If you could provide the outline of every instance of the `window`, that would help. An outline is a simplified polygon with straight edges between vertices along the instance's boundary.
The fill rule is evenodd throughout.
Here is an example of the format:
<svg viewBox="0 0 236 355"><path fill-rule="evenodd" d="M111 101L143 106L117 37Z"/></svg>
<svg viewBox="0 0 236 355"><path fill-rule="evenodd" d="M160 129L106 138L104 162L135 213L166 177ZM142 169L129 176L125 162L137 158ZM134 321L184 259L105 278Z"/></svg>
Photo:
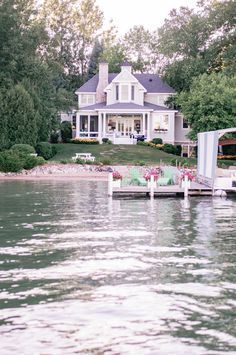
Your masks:
<svg viewBox="0 0 236 355"><path fill-rule="evenodd" d="M88 116L82 115L80 118L80 130L84 132L88 132Z"/></svg>
<svg viewBox="0 0 236 355"><path fill-rule="evenodd" d="M98 132L98 116L95 116L91 115L90 120L90 132Z"/></svg>
<svg viewBox="0 0 236 355"><path fill-rule="evenodd" d="M121 101L128 101L129 99L129 86L127 85L121 85Z"/></svg>
<svg viewBox="0 0 236 355"><path fill-rule="evenodd" d="M92 105L94 102L94 97L93 95L89 95L83 94L81 95L81 99L80 101L82 105Z"/></svg>
<svg viewBox="0 0 236 355"><path fill-rule="evenodd" d="M168 130L169 126L169 116L167 115L163 115L163 117L162 128Z"/></svg>
<svg viewBox="0 0 236 355"><path fill-rule="evenodd" d="M155 116L154 115L153 123L153 127L154 131L159 132L164 131L168 131L169 127L169 115L163 115L159 114Z"/></svg>
<svg viewBox="0 0 236 355"><path fill-rule="evenodd" d="M189 126L187 120L183 118L183 128L186 128L184 129L189 128Z"/></svg>
<svg viewBox="0 0 236 355"><path fill-rule="evenodd" d="M133 84L131 87L131 100L134 101L135 88Z"/></svg>
<svg viewBox="0 0 236 355"><path fill-rule="evenodd" d="M116 99L118 102L119 98L119 85L116 85Z"/></svg>

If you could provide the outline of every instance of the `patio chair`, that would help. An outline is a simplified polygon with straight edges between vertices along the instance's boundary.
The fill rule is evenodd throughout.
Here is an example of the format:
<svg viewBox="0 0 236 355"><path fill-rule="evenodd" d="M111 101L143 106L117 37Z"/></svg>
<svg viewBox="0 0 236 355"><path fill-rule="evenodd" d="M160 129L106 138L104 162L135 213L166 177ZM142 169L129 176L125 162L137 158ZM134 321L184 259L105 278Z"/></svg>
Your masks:
<svg viewBox="0 0 236 355"><path fill-rule="evenodd" d="M134 168L130 170L131 177L131 181L130 184L133 185L147 186L147 182L145 178L142 177L137 169Z"/></svg>
<svg viewBox="0 0 236 355"><path fill-rule="evenodd" d="M169 169L164 169L163 174L163 176L159 178L157 182L158 186L164 186L168 185L173 184L173 172Z"/></svg>

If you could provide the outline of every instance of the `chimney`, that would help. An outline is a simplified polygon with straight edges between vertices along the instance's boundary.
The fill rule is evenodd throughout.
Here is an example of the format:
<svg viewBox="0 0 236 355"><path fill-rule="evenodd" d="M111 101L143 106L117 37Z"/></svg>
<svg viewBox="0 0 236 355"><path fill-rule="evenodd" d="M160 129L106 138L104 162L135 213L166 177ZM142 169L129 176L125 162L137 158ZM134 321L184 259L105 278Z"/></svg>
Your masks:
<svg viewBox="0 0 236 355"><path fill-rule="evenodd" d="M98 73L99 78L98 79L98 83L96 91L96 102L99 103L104 102L106 101L106 97L104 91L108 84L108 63L104 62L100 62L102 63L99 63L99 75Z"/></svg>

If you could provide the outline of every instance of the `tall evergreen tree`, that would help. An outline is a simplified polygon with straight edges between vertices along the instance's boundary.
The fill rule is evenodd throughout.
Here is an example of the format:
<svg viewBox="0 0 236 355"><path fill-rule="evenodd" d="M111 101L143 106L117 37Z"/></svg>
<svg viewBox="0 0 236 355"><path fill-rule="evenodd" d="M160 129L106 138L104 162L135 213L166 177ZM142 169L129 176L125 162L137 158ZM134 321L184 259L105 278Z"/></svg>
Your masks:
<svg viewBox="0 0 236 355"><path fill-rule="evenodd" d="M35 114L34 105L30 95L21 84L18 84L15 86L6 93L4 100L4 114L6 118L7 122L7 133L9 141L11 145L20 143L29 144L34 146L36 144L37 136L37 130Z"/></svg>

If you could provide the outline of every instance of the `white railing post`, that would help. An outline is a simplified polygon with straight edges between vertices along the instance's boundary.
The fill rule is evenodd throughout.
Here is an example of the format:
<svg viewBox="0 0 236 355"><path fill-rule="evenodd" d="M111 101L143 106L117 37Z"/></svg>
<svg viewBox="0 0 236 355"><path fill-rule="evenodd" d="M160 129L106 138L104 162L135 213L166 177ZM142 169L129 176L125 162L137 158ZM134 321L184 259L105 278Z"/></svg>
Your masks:
<svg viewBox="0 0 236 355"><path fill-rule="evenodd" d="M187 197L188 195L188 176L185 175L184 178L184 196Z"/></svg>
<svg viewBox="0 0 236 355"><path fill-rule="evenodd" d="M108 196L112 196L113 194L113 176L112 172L109 172L108 177Z"/></svg>
<svg viewBox="0 0 236 355"><path fill-rule="evenodd" d="M150 179L150 196L151 198L154 197L154 175L151 174Z"/></svg>

